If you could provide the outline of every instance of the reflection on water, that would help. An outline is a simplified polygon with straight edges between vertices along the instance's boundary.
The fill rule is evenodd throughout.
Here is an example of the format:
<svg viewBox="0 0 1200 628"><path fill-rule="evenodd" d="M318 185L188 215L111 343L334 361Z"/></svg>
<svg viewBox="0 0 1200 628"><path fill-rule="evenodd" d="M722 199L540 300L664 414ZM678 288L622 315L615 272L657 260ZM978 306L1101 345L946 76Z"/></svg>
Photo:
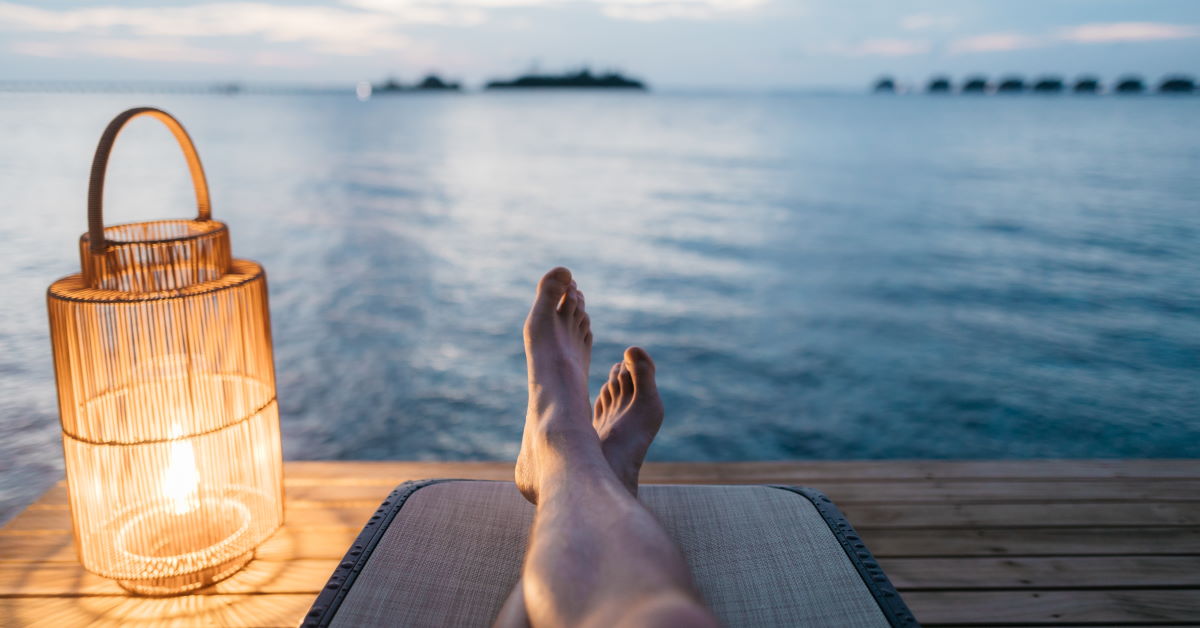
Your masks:
<svg viewBox="0 0 1200 628"><path fill-rule="evenodd" d="M288 458L513 458L525 402L520 325L536 278L552 264L570 265L586 292L597 337L593 389L627 344L643 343L657 359L669 417L650 457L661 460L878 457L1185 456L1200 448L1200 288L1200 177L1200 99L963 99L653 94L473 94L400 97L358 102L350 96L157 96L152 99L188 125L210 174L215 216L231 224L235 254L264 262L270 278L285 453ZM75 240L84 230L86 178L94 143L110 116L145 99L123 95L0 95L0 188L5 191L0 276L0 520L62 473L43 292L52 279L77 270ZM109 222L190 215L191 197L183 162L166 133L149 123L132 125L116 148L108 189Z"/></svg>

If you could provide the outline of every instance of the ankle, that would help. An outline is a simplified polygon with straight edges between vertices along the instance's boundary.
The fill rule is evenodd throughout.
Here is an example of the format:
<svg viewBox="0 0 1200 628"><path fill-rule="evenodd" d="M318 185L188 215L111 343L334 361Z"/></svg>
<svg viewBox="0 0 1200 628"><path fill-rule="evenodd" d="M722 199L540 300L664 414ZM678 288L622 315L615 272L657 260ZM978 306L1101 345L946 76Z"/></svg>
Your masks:
<svg viewBox="0 0 1200 628"><path fill-rule="evenodd" d="M573 378L567 378L552 385L545 385L531 381L529 387L527 414L539 424L557 422L576 422L591 428L592 409L588 399L586 383L575 382Z"/></svg>
<svg viewBox="0 0 1200 628"><path fill-rule="evenodd" d="M527 430L531 432L533 446L538 450L539 459L551 464L558 460L567 461L592 458L593 454L602 455L599 438L592 426L557 412L551 412L533 426L527 426Z"/></svg>

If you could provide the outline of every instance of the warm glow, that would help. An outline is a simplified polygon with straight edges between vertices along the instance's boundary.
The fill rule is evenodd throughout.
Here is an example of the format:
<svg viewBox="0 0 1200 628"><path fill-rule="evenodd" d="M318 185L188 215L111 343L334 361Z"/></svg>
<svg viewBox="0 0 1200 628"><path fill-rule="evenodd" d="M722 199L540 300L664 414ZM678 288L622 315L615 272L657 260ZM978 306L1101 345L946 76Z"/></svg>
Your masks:
<svg viewBox="0 0 1200 628"><path fill-rule="evenodd" d="M173 512L177 514L186 514L198 506L199 474L193 446L188 440L175 440L170 446L169 463L162 477L162 492L171 500ZM183 435L182 429L177 425L172 430L172 438L181 439Z"/></svg>

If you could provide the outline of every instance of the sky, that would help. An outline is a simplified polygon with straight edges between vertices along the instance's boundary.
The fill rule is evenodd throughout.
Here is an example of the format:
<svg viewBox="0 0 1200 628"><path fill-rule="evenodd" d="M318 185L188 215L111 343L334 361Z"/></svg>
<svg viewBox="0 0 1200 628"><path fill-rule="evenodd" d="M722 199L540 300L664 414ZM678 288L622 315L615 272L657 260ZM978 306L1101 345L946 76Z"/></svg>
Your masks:
<svg viewBox="0 0 1200 628"><path fill-rule="evenodd" d="M1134 72L1153 80L1176 71L1200 76L1200 0L331 0L183 1L125 0L49 0L16 2L0 0L0 81L52 80L143 81L162 80L300 84L348 84L393 76L411 82L432 71L472 85L534 69L557 71L585 66L619 70L660 87L750 89L861 88L885 73L916 85L937 72L959 77L969 73L1073 76L1088 71L1106 78Z"/></svg>

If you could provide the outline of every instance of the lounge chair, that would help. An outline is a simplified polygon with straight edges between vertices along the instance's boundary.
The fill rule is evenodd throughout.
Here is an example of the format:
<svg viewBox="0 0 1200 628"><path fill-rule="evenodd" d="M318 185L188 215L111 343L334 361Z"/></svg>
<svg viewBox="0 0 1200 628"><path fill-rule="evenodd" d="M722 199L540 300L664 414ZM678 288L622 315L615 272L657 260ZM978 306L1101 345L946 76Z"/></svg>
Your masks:
<svg viewBox="0 0 1200 628"><path fill-rule="evenodd" d="M917 626L915 619L852 527L828 498L813 489L785 486L645 485L639 495L683 550L701 595L725 626L837 626L842 627ZM379 506L304 619L303 626L489 626L518 578L534 510L508 481L430 480L402 484Z"/></svg>

